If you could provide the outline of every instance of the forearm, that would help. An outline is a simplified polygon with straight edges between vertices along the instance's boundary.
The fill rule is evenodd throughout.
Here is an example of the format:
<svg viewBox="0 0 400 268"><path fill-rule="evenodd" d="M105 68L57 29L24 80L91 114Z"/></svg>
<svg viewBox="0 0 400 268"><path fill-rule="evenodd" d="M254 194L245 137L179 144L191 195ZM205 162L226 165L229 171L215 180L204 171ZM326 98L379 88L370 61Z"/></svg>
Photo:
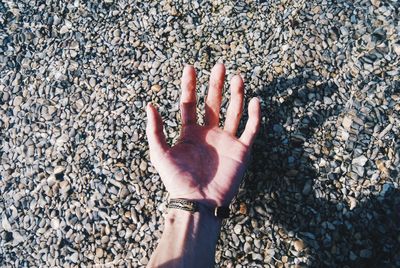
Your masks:
<svg viewBox="0 0 400 268"><path fill-rule="evenodd" d="M163 234L155 251L152 256L150 261L147 267L160 267L164 268L175 267L200 267L205 268L214 266L215 254L215 247L218 239L221 226L221 222L208 211L203 210L193 213L187 211L175 209L169 209L165 219L165 225Z"/></svg>

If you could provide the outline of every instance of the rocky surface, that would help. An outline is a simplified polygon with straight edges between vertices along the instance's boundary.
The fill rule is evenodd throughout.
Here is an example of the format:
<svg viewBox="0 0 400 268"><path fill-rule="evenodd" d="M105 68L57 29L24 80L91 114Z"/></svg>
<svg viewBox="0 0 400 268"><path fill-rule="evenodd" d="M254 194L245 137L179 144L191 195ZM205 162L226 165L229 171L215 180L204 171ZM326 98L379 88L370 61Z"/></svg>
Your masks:
<svg viewBox="0 0 400 268"><path fill-rule="evenodd" d="M166 124L166 133L171 144L179 134L179 81L184 63L194 64L198 72L199 111L203 106L209 71L217 61L227 65L228 79L238 71L244 76L247 98L258 95L262 101L262 127L254 148L253 160L237 197L232 204L233 217L225 222L217 248L216 267L400 267L400 194L399 189L400 135L400 41L399 2L390 0L332 1L321 0L311 1L203 1L163 1L151 3L115 0L54 2L53 1L4 1L0 6L0 266L85 266L95 264L145 266L161 234L166 194L159 177L149 161L146 138L144 105L150 101L157 103ZM230 97L226 91L222 111L222 117Z"/></svg>

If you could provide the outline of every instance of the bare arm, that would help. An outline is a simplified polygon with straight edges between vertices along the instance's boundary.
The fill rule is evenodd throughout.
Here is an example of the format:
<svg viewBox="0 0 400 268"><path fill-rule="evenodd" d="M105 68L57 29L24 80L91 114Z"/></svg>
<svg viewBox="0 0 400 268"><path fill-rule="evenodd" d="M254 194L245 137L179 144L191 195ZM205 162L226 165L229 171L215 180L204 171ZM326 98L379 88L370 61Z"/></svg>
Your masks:
<svg viewBox="0 0 400 268"><path fill-rule="evenodd" d="M211 215L200 213L191 214L190 212L175 209L169 211L165 219L165 225L162 237L159 242L157 249L153 254L148 267L213 267L215 252L215 247L218 239L221 223L218 219Z"/></svg>
<svg viewBox="0 0 400 268"><path fill-rule="evenodd" d="M260 104L258 98L253 98L249 104L249 117L244 131L238 139L236 134L242 112L243 100L243 80L238 74L232 78L230 89L231 93L231 99L227 112L224 129L219 128L219 112L225 75L225 68L222 64L218 64L211 70L210 84L206 101L205 124L201 126L197 124L196 109L196 80L194 67L186 66L183 72L181 87L182 91L180 103L182 128L179 140L172 148L165 141L161 117L151 104L146 106L148 119L146 131L149 143L150 159L157 170L171 198L182 198L196 201L202 204L200 211L192 214L186 211L174 209L169 209L165 222L165 229L157 247L147 267L212 267L214 263L215 249L222 221L208 211L204 206L227 206L235 195L242 179L250 154L250 149L259 128L260 118Z"/></svg>

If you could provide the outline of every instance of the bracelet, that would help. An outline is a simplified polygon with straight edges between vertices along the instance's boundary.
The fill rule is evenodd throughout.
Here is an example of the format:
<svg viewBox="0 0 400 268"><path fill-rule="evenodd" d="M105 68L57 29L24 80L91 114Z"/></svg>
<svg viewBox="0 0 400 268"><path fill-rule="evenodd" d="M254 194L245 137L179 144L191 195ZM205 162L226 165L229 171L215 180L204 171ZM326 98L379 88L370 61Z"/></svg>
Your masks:
<svg viewBox="0 0 400 268"><path fill-rule="evenodd" d="M203 206L204 207L209 211L216 217L221 219L228 218L230 213L229 207L224 206L212 208L208 206L195 201L188 200L184 199L177 198L175 199L169 199L167 206L167 208L179 209L191 212L191 213L198 212L199 212L199 206Z"/></svg>

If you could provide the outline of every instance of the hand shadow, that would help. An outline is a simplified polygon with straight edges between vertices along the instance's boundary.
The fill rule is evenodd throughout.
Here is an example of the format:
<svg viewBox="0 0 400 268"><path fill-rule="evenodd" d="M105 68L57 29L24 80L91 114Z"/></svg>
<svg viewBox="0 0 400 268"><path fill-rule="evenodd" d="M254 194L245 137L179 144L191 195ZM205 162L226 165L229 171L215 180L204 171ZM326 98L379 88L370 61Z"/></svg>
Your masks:
<svg viewBox="0 0 400 268"><path fill-rule="evenodd" d="M260 96L266 104L264 113L266 120L261 127L260 132L253 149L253 157L242 190L238 197L239 201L244 200L253 206L262 206L267 213L263 215L254 213L259 222L270 222L275 226L293 235L287 241L301 239L306 246L299 252L294 251L293 244L277 243L280 250L291 251L298 260L303 256L306 261L298 263L310 267L390 267L400 263L400 192L392 187L383 196L364 197L360 203L350 209L346 197L338 186L342 183L347 174L339 168L344 160L335 158L334 144L337 127L325 122L331 118L344 112L344 105L335 100L339 88L333 83L329 82L315 86L309 86L309 78L296 77L292 79L278 79L260 91ZM263 234L271 237L270 232L278 232L273 227ZM328 165L314 165L322 158ZM279 260L281 256L273 257ZM328 166L334 162L334 166Z"/></svg>

